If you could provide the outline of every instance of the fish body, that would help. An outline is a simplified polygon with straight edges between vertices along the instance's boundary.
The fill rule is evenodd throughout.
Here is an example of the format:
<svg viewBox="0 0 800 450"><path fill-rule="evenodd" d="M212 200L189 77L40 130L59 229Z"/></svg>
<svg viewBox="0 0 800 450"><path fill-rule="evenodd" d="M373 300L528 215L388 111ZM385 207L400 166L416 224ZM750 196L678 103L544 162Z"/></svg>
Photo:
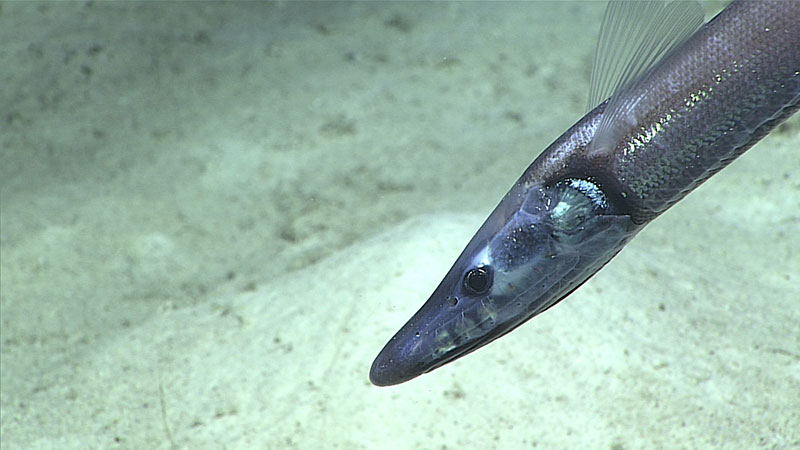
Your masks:
<svg viewBox="0 0 800 450"><path fill-rule="evenodd" d="M647 224L756 143L800 107L800 1L743 1L736 1L703 26L699 7L679 2L610 3L600 37L629 30L632 21L648 33L647 27L663 27L664 40L653 39L632 51L625 70L603 83L614 90L593 89L594 101L605 98L535 159L483 224L423 307L393 336L376 358L370 370L371 383L381 386L397 384L444 365L496 339L559 302L599 270ZM640 9L629 15L628 8Z"/></svg>

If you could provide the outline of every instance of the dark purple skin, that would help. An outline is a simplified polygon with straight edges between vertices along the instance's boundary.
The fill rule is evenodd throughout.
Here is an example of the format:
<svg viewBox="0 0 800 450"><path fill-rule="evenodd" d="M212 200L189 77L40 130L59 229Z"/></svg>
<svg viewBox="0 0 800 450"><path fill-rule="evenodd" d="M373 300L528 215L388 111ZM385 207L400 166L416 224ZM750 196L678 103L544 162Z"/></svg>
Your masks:
<svg viewBox="0 0 800 450"><path fill-rule="evenodd" d="M538 156L485 222L426 303L388 342L372 364L370 379L378 387L401 383L457 359L505 334L565 298L613 258L640 229L756 143L800 108L800 0L778 1L736 1L722 11L621 94L616 100L638 99L635 108L621 118L611 141L600 129L609 101L602 103L586 115ZM565 180L586 180L602 192L599 199L593 193L581 203L587 212L579 227L564 231L552 205L576 191L565 187ZM491 269L494 283L504 282L504 287L481 292L469 284L467 274L476 269ZM486 258L486 248L493 249L492 257ZM522 240L530 249L515 245ZM524 240L536 235L541 241Z"/></svg>

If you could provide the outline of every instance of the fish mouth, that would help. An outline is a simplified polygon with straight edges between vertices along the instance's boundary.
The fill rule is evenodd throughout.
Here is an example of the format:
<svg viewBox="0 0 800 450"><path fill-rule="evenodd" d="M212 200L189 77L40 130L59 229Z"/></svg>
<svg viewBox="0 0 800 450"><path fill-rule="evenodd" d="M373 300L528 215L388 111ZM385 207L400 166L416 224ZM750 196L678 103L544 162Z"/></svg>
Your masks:
<svg viewBox="0 0 800 450"><path fill-rule="evenodd" d="M430 348L431 343L415 332L411 333L407 330L413 329L413 324L409 323L394 336L383 348L373 362L369 374L370 382L376 386L390 386L402 383L434 370L455 360L491 342L510 331L514 327L502 326L497 326L480 336L454 343L446 350L439 352L418 352L421 347Z"/></svg>
<svg viewBox="0 0 800 450"><path fill-rule="evenodd" d="M405 359L401 357L397 358L394 348L388 348L390 343L381 351L372 364L369 374L370 381L373 385L382 387L396 385L410 380L440 367L478 348L481 344L475 343L466 348L462 348L454 349L446 353L442 357L428 362Z"/></svg>

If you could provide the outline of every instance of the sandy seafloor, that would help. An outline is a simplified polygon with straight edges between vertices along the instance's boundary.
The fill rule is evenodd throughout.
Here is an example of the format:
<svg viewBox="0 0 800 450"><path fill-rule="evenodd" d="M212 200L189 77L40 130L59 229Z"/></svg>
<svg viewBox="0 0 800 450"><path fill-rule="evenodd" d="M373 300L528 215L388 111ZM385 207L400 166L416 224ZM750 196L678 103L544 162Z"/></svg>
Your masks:
<svg viewBox="0 0 800 450"><path fill-rule="evenodd" d="M584 113L595 40L603 10L602 3L98 3L2 3L0 14L0 152L2 290L0 443L3 449L169 448L514 449L799 448L800 432L800 120L793 119L644 230L608 267L561 304L479 352L392 389L371 387L366 374L377 351L428 296L477 227L531 160Z"/></svg>

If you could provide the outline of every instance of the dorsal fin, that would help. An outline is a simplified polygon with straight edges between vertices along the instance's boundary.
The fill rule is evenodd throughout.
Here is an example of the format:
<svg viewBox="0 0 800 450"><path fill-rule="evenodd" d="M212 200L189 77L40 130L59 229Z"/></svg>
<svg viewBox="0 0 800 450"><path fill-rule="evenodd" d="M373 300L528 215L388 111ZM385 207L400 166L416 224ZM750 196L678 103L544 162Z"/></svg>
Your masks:
<svg viewBox="0 0 800 450"><path fill-rule="evenodd" d="M617 130L624 127L624 122L629 120L631 111L638 100L627 95L648 72L667 54L690 37L703 24L704 16L701 6L695 1L622 1L614 0L608 4L602 24L594 59L588 109L593 108L608 97L609 101L592 143L590 153L610 151L619 138Z"/></svg>

